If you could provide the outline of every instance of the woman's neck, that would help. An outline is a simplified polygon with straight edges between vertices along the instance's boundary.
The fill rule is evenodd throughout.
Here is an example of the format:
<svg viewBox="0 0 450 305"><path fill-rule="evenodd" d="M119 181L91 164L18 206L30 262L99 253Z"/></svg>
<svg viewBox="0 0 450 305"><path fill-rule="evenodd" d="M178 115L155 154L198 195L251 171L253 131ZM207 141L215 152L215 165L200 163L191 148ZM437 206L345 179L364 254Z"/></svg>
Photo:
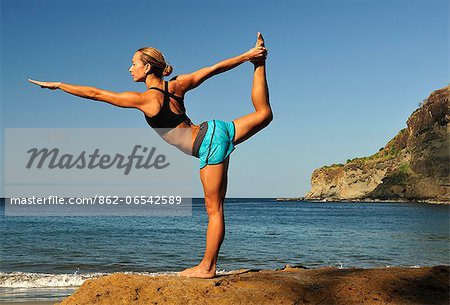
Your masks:
<svg viewBox="0 0 450 305"><path fill-rule="evenodd" d="M148 75L147 76L145 82L147 89L151 87L161 87L163 83L163 81L162 79L157 77L152 74Z"/></svg>

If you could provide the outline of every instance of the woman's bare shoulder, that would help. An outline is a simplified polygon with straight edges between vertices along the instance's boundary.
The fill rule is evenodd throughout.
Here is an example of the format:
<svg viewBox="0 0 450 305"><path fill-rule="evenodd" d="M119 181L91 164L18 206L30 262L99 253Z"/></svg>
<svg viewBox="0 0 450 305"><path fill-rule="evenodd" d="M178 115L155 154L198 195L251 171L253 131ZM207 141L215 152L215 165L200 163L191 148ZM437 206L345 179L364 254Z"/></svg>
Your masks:
<svg viewBox="0 0 450 305"><path fill-rule="evenodd" d="M169 80L169 92L176 95L177 96L183 97L185 93L185 91L182 86L180 80L181 77L182 79L182 75L178 75L173 77Z"/></svg>
<svg viewBox="0 0 450 305"><path fill-rule="evenodd" d="M145 102L139 109L143 112L148 116L153 116L157 114L160 110L162 106L163 102L163 98L161 92L160 92L156 90L148 90L142 93L142 95L146 97L144 98Z"/></svg>

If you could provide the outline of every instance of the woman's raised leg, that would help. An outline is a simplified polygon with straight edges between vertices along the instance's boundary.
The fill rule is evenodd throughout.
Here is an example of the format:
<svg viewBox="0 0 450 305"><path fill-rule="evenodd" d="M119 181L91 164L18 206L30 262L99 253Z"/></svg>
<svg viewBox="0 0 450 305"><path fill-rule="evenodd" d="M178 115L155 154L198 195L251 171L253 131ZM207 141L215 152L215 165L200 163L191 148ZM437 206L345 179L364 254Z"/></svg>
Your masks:
<svg viewBox="0 0 450 305"><path fill-rule="evenodd" d="M238 144L246 140L265 127L272 121L273 116L269 101L269 92L266 77L266 71L265 58L254 62L254 74L251 97L255 111L252 113L237 119L233 120L236 129L234 141L234 144ZM261 34L259 32L256 46L264 46L264 40Z"/></svg>
<svg viewBox="0 0 450 305"><path fill-rule="evenodd" d="M182 276L202 278L211 278L215 276L216 272L216 267L219 251L225 235L225 222L224 218L223 205L226 193L227 185L227 177L229 158L228 156L222 163L214 165L208 165L200 170L200 178L203 186L206 210L208 217L208 224L206 236L206 247L203 259L197 266L185 270L178 274Z"/></svg>

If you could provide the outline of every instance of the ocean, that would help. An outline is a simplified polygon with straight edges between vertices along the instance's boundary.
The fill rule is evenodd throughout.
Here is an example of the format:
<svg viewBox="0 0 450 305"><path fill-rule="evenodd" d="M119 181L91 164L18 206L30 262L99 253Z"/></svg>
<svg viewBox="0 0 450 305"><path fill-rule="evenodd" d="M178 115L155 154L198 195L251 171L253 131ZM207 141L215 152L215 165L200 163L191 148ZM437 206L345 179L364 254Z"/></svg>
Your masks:
<svg viewBox="0 0 450 305"><path fill-rule="evenodd" d="M310 268L333 266L340 268L401 266L416 267L440 265L450 265L450 206L413 203L370 203L277 201L269 198L239 199L225 199L226 235L220 252L218 266L219 273L243 268L258 269L271 269L282 268L285 264L300 265ZM173 273L195 265L200 262L204 251L207 220L203 199L193 199L192 216L150 217L88 216L80 217L57 217L5 216L5 201L0 202L0 227L2 234L0 264L0 301L59 300L72 293L85 279L115 272L129 272L153 275Z"/></svg>

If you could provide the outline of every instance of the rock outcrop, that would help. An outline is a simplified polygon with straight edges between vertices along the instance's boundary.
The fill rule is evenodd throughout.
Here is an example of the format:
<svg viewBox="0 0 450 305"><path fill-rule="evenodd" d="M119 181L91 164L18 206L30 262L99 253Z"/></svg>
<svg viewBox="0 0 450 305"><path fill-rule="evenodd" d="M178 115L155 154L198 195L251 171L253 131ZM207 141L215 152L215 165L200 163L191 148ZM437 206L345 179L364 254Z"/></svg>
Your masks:
<svg viewBox="0 0 450 305"><path fill-rule="evenodd" d="M450 91L450 86L438 90L433 92L407 120L407 128L403 129L390 141L385 146L372 156L350 160L345 164L336 164L317 169L313 172L311 180L312 187L305 199L330 200L402 200L444 202L450 202L450 183L449 178L450 164L449 127L450 115L449 107Z"/></svg>
<svg viewBox="0 0 450 305"><path fill-rule="evenodd" d="M89 305L93 304L104 305L141 305L159 304L206 305L271 304L327 304L340 305L363 304L449 304L449 266L437 266L435 267L410 268L343 269L327 268L308 270L297 268L287 268L277 271L266 270L226 275L211 279L196 279L167 276L150 277L141 275L115 274L87 281L72 295L63 300L59 305Z"/></svg>

